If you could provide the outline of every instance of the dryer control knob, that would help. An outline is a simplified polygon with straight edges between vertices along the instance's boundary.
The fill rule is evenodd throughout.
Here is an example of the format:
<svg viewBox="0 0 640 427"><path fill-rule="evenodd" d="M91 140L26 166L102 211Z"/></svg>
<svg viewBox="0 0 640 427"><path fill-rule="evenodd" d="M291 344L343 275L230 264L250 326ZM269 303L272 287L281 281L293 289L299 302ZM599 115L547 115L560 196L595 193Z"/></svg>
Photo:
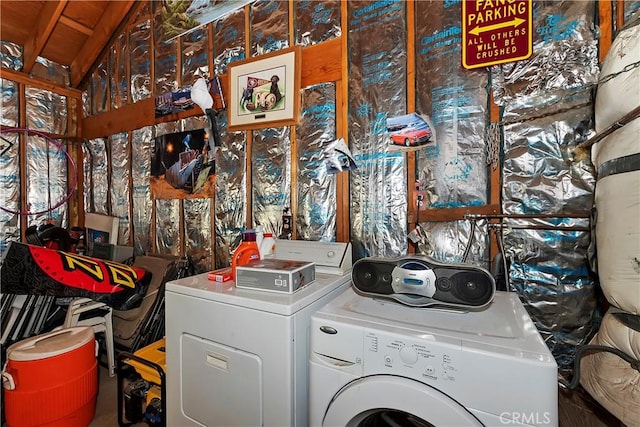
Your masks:
<svg viewBox="0 0 640 427"><path fill-rule="evenodd" d="M402 361L407 364L412 365L416 363L418 359L418 357L417 353L414 348L407 346L405 346L400 349L400 356Z"/></svg>

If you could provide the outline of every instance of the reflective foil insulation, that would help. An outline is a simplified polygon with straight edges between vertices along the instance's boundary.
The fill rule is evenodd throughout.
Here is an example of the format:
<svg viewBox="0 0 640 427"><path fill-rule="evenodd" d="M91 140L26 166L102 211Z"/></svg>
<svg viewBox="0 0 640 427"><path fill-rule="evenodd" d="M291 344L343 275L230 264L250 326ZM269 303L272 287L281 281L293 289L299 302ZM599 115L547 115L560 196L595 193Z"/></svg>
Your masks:
<svg viewBox="0 0 640 427"><path fill-rule="evenodd" d="M82 145L82 164L78 166L81 168L83 187L82 189L83 207L84 212L92 212L93 208L92 206L93 200L93 191L92 172L93 166L91 160L91 144L86 140Z"/></svg>
<svg viewBox="0 0 640 427"><path fill-rule="evenodd" d="M166 7L181 7L181 2L152 2L154 23L153 27L154 41L154 63L155 79L153 93L157 96L178 89L179 85L178 80L177 57L179 39L165 40L163 36L163 13L168 13L163 9Z"/></svg>
<svg viewBox="0 0 640 427"><path fill-rule="evenodd" d="M417 228L419 253L447 262L460 263L464 262L479 266L489 270L490 266L489 251L489 233L486 220L476 221L432 222L424 222Z"/></svg>
<svg viewBox="0 0 640 427"><path fill-rule="evenodd" d="M0 260L3 259L11 240L20 240L20 215L18 214L21 210L20 177L20 133L6 133L1 134L0 145L0 204L4 209L0 211ZM15 127L19 124L19 96L17 83L6 79L0 78L2 102L0 121L2 126ZM2 43L0 46L2 54L2 65L9 67L13 64L21 64L21 51L8 43Z"/></svg>
<svg viewBox="0 0 640 427"><path fill-rule="evenodd" d="M296 239L301 240L308 240L335 241L336 235L336 180L335 175L328 174L326 161L329 156L332 144L336 137L336 91L335 84L324 84L306 88L302 92L301 123L296 127L298 180L297 184L297 195L296 218L294 222L296 229Z"/></svg>
<svg viewBox="0 0 640 427"><path fill-rule="evenodd" d="M250 32L249 36L251 57L259 56L263 54L280 50L289 47L289 3L285 1L273 0L258 0L250 4Z"/></svg>
<svg viewBox="0 0 640 427"><path fill-rule="evenodd" d="M232 252L239 243L239 239L247 221L247 177L246 173L247 151L247 132L228 132L226 115L217 120L221 139L221 145L218 149L216 159L215 208L215 219L214 223L215 231L215 269L230 266Z"/></svg>
<svg viewBox="0 0 640 427"><path fill-rule="evenodd" d="M295 36L296 44L304 46L308 46L341 37L342 33L341 24L341 9L339 0L330 0L326 1L314 0L302 0L294 2L294 10Z"/></svg>
<svg viewBox="0 0 640 427"><path fill-rule="evenodd" d="M253 136L251 155L252 179L252 216L254 225L261 225L265 232L272 232L277 237L282 233L282 215L285 208L291 206L291 144L289 127L260 129L252 132Z"/></svg>
<svg viewBox="0 0 640 427"><path fill-rule="evenodd" d="M487 176L485 135L488 118L488 74L483 71L465 70L461 68L461 2L416 1L416 110L430 117L435 130L436 145L417 151L417 183L423 189L427 208L447 208L482 205L487 203Z"/></svg>
<svg viewBox="0 0 640 427"><path fill-rule="evenodd" d="M507 255L511 261L510 265L509 280L511 286L520 296L540 333L556 358L560 369L567 371L572 367L575 347L586 343L597 329L596 315L596 277L589 271L586 259L586 254L590 239L588 232L525 229L532 223L511 220L506 227L504 239ZM566 227L577 226L588 227L588 220L576 220L565 219L551 223ZM524 229L508 229L520 224Z"/></svg>
<svg viewBox="0 0 640 427"><path fill-rule="evenodd" d="M178 199L173 199L167 200L158 198L155 202L155 239L156 253L162 255L179 257L181 252L182 244L180 229L180 222L182 201Z"/></svg>
<svg viewBox="0 0 640 427"><path fill-rule="evenodd" d="M569 212L589 212L592 206L595 181L595 172L588 156L581 153L574 153L575 146L589 137L593 132L592 96L589 90L579 92L572 92L570 97L562 102L552 98L546 112L540 99L533 105L527 105L528 98L521 99L524 102L512 102L504 111L504 119L518 118L518 122L504 125L503 202L504 213L519 214L549 214ZM545 117L533 118L544 113ZM555 113L559 109L568 110Z"/></svg>
<svg viewBox="0 0 640 427"><path fill-rule="evenodd" d="M27 226L34 225L38 226L50 222L57 226L68 227L68 211L65 201L68 190L67 185L67 157L61 148L48 139L35 135L28 135L26 149L26 161L27 165L26 182L27 186L25 195L27 206L27 212L38 213L27 216Z"/></svg>
<svg viewBox="0 0 640 427"><path fill-rule="evenodd" d="M91 111L92 115L95 115L103 113L107 111L108 82L107 69L105 62L100 62L91 75Z"/></svg>
<svg viewBox="0 0 640 427"><path fill-rule="evenodd" d="M129 53L126 42L126 34L121 34L111 46L108 58L108 63L110 83L110 88L111 110L117 109L126 105L128 101L128 90L126 64L129 57Z"/></svg>
<svg viewBox="0 0 640 427"><path fill-rule="evenodd" d="M111 204L110 214L119 218L119 223L118 244L123 245L129 245L130 241L131 175L131 147L129 141L129 136L127 132L121 132L110 137L110 161L111 173L110 198Z"/></svg>
<svg viewBox="0 0 640 427"><path fill-rule="evenodd" d="M152 226L153 208L151 196L150 178L151 158L153 139L153 127L151 126L135 130L131 134L131 176L133 242L134 250L135 255L151 254L153 245L151 240L152 232Z"/></svg>
<svg viewBox="0 0 640 427"><path fill-rule="evenodd" d="M91 98L90 87L89 86L88 90L84 90L82 93L82 111L83 117L88 117L92 115L91 108L92 102Z"/></svg>
<svg viewBox="0 0 640 427"><path fill-rule="evenodd" d="M208 56L207 52L208 48L208 32L206 27L201 27L185 35L180 38L181 48L181 59L182 69L181 73L182 79L181 86L191 85L197 77L203 77L207 78L209 75Z"/></svg>
<svg viewBox="0 0 640 427"><path fill-rule="evenodd" d="M61 227L69 226L67 199L70 192L67 173L68 161L65 153L67 149L66 144L60 140L56 141L30 134L26 139L26 195L26 212L37 213L27 216L27 226L34 225L38 226L50 222ZM58 135L63 135L67 133L67 98L47 90L26 86L25 91L27 128Z"/></svg>
<svg viewBox="0 0 640 427"><path fill-rule="evenodd" d="M17 127L19 123L19 101L18 84L10 80L0 78L2 93L2 113L0 116L0 125L11 127Z"/></svg>
<svg viewBox="0 0 640 427"><path fill-rule="evenodd" d="M245 39L245 13L243 7L219 19L212 24L214 29L213 40L213 54L215 73L219 75L227 72L228 65L233 61L245 59L244 41Z"/></svg>
<svg viewBox="0 0 640 427"><path fill-rule="evenodd" d="M130 62L129 82L131 99L134 103L151 96L151 56L150 52L151 40L151 18L150 3L143 7L134 20L134 25L129 29L128 36L128 45L130 54L129 58Z"/></svg>
<svg viewBox="0 0 640 427"><path fill-rule="evenodd" d="M17 44L9 42L0 41L0 64L4 67L17 71L22 70L23 64L23 47Z"/></svg>
<svg viewBox="0 0 640 427"><path fill-rule="evenodd" d="M533 54L527 59L492 67L492 85L495 103L504 105L515 97L544 95L556 90L564 91L596 84L599 76L598 57L598 44L596 36L596 25L594 19L597 3L588 1L552 0L542 1L536 0L533 4Z"/></svg>
<svg viewBox="0 0 640 427"><path fill-rule="evenodd" d="M31 77L43 79L64 86L70 86L70 76L69 67L61 65L42 57L37 57L34 65L30 74Z"/></svg>
<svg viewBox="0 0 640 427"><path fill-rule="evenodd" d="M589 212L592 206L595 181L593 166L586 155L577 155L572 151L578 143L585 140L593 128L592 109L590 105L590 91L582 91L558 105L554 103L545 117L504 126L503 209L505 213L522 214L559 214L559 218L527 225L557 227L561 230L546 230L526 229L526 224L518 224L525 229L509 229L510 222L506 223L504 242L506 253L511 262L509 278L511 287L519 293L533 319L556 358L561 369L570 369L576 346L587 342L596 328L596 277L588 268L589 231L562 231L561 227L589 227L588 219L576 220L562 218L563 212ZM513 110L508 108L503 116L525 118L529 110L516 111L515 104ZM535 110L539 114L543 106L537 102ZM569 109L554 114L556 109Z"/></svg>
<svg viewBox="0 0 640 427"><path fill-rule="evenodd" d="M356 259L368 256L397 256L406 253L407 191L405 156L401 153L388 153L388 139L386 135L386 118L406 113L406 42L405 2L391 2L359 1L348 3L348 57L349 79L348 121L350 148L358 168L351 171L351 239Z"/></svg>
<svg viewBox="0 0 640 427"><path fill-rule="evenodd" d="M68 113L67 106L67 98L47 90L26 86L25 91L27 123L27 128L58 135L63 135L67 133L67 117Z"/></svg>
<svg viewBox="0 0 640 427"><path fill-rule="evenodd" d="M190 257L194 264L197 273L204 273L213 269L212 262L212 243L211 238L213 231L211 225L212 199L202 198L200 199L187 199L183 200L184 238L185 253Z"/></svg>
<svg viewBox="0 0 640 427"><path fill-rule="evenodd" d="M503 211L507 214L558 214L558 218L504 221L504 249L510 261L509 284L520 296L555 357L561 370L570 370L576 346L586 343L597 328L596 293L596 276L588 268L589 220L567 217L568 213L589 213L592 207L595 175L588 153L574 152L575 146L594 135L592 88L599 78L596 35L594 19L596 3L591 2L542 1L534 3L534 53L530 59L492 68L494 98L502 107L504 151L503 171Z"/></svg>
<svg viewBox="0 0 640 427"><path fill-rule="evenodd" d="M202 115L200 116L194 116L185 118L180 121L180 131L189 131L201 129L205 129L207 125L207 121L206 116Z"/></svg>
<svg viewBox="0 0 640 427"><path fill-rule="evenodd" d="M108 198L109 180L108 170L109 166L109 160L107 148L107 140L103 138L92 139L87 141L83 144L84 174L84 186L90 190L85 192L85 211L107 215L109 214Z"/></svg>
<svg viewBox="0 0 640 427"><path fill-rule="evenodd" d="M20 214L21 209L20 178L20 133L7 133L1 134L0 145L0 205L5 209L0 211L0 260L3 259L11 240L20 240ZM1 126L14 127L19 126L19 100L18 83L0 77L1 96L0 121ZM0 61L3 67L18 70L22 68L22 48L14 43L1 42L0 47Z"/></svg>

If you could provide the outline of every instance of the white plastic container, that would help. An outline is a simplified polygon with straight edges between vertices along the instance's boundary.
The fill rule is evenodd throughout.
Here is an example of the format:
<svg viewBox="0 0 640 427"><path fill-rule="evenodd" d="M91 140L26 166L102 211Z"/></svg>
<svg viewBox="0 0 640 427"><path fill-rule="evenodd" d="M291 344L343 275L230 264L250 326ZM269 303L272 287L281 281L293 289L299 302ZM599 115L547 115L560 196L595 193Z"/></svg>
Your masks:
<svg viewBox="0 0 640 427"><path fill-rule="evenodd" d="M264 230L262 226L261 225L257 225L255 229L256 237L256 243L258 247L259 249L261 245L264 237Z"/></svg>
<svg viewBox="0 0 640 427"><path fill-rule="evenodd" d="M259 250L261 259L269 258L273 258L275 255L275 239L272 233L264 233L264 235L261 243L259 246Z"/></svg>

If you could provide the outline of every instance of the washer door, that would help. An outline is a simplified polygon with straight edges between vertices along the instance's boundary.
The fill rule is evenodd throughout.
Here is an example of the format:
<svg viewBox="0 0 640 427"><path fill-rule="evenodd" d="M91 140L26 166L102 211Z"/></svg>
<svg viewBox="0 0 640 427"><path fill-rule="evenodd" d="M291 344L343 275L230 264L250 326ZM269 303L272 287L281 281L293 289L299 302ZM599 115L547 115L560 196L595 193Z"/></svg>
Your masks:
<svg viewBox="0 0 640 427"><path fill-rule="evenodd" d="M323 425L328 426L369 427L380 426L482 426L478 419L453 399L441 392L427 385L407 378L387 375L379 375L357 379L343 387L333 398L325 414Z"/></svg>

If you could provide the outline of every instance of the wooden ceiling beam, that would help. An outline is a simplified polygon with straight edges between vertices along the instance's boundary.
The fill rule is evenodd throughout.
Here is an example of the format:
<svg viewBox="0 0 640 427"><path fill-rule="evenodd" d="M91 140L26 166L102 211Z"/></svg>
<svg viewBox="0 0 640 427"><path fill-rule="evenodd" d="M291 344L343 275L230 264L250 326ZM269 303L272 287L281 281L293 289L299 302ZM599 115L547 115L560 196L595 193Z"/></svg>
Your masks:
<svg viewBox="0 0 640 427"><path fill-rule="evenodd" d="M0 78L6 79L32 87L43 89L72 98L75 98L81 101L82 97L82 91L76 89L72 89L43 79L32 77L28 74L3 67L0 67Z"/></svg>
<svg viewBox="0 0 640 427"><path fill-rule="evenodd" d="M36 24L33 29L33 35L24 44L24 56L23 71L27 74L31 72L37 58L40 54L54 29L63 11L67 4L67 0L61 0L59 1L47 1L39 14Z"/></svg>
<svg viewBox="0 0 640 427"><path fill-rule="evenodd" d="M81 83L104 48L129 12L136 1L131 0L125 1L115 1L111 2L96 25L92 34L87 40L71 64L70 68L71 74L71 83L72 87L76 87Z"/></svg>
<svg viewBox="0 0 640 427"><path fill-rule="evenodd" d="M59 21L60 23L74 30L89 36L93 35L93 29L83 24L64 15L61 15Z"/></svg>

